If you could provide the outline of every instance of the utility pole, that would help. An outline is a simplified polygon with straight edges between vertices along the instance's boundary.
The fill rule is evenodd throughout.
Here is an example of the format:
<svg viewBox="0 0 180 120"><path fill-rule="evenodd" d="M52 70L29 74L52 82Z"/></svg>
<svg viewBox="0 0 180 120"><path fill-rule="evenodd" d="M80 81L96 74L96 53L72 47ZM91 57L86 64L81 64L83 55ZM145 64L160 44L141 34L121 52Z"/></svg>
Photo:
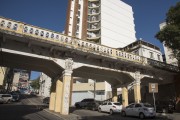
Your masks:
<svg viewBox="0 0 180 120"><path fill-rule="evenodd" d="M94 80L94 100L96 96L96 80Z"/></svg>

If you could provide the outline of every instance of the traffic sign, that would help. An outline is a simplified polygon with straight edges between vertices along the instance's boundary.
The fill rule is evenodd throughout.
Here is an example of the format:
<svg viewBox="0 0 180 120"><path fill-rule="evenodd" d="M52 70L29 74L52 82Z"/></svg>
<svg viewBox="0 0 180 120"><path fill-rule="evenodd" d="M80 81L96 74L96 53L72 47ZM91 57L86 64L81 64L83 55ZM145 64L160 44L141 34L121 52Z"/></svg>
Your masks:
<svg viewBox="0 0 180 120"><path fill-rule="evenodd" d="M158 83L149 83L149 93L158 93Z"/></svg>

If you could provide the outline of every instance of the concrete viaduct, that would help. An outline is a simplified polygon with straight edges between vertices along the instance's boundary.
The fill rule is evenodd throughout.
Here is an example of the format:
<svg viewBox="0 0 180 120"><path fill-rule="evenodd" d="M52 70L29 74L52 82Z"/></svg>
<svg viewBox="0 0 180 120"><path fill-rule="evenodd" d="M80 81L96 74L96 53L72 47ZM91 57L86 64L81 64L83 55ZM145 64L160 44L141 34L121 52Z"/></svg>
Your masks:
<svg viewBox="0 0 180 120"><path fill-rule="evenodd" d="M176 66L174 66L161 62L149 59L144 57L129 53L105 46L84 40L77 39L77 38L64 35L60 33L38 27L31 25L26 24L22 22L11 20L6 18L0 17L0 66L10 67L15 68L20 68L28 70L34 70L43 72L52 78L52 85L49 109L60 113L65 115L69 114L69 104L71 97L72 85L73 81L73 77L78 77L94 79L99 80L106 80L111 84L113 96L112 100L117 102L117 88L122 87L122 91L123 103L124 106L128 105L128 93L127 86L131 83L133 83L134 91L134 99L137 103L141 101L141 96L140 85L145 84L149 82L154 82L163 84L172 82L172 81L179 70Z"/></svg>

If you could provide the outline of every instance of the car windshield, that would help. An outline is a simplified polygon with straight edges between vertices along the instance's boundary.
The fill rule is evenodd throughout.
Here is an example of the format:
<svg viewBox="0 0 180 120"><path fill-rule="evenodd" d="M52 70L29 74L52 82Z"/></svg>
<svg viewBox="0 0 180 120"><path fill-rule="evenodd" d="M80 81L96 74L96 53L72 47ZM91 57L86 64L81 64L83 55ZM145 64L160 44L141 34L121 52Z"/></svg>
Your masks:
<svg viewBox="0 0 180 120"><path fill-rule="evenodd" d="M145 103L144 106L147 107L153 107L151 104Z"/></svg>
<svg viewBox="0 0 180 120"><path fill-rule="evenodd" d="M122 105L119 103L112 103L115 105Z"/></svg>

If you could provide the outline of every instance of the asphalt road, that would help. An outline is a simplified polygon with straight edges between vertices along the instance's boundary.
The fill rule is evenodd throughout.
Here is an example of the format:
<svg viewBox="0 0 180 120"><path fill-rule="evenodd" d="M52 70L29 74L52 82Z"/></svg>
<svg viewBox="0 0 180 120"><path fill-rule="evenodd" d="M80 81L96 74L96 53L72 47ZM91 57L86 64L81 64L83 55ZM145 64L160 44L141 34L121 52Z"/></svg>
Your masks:
<svg viewBox="0 0 180 120"><path fill-rule="evenodd" d="M74 109L74 111L71 107L72 110L70 111L74 114L79 115L81 120L141 120L137 117L122 117L120 113L118 113L111 115L108 113L103 113L105 112L100 113L97 111L88 110L80 109ZM160 118L156 117L155 119L147 118L144 120L168 120L165 118Z"/></svg>
<svg viewBox="0 0 180 120"><path fill-rule="evenodd" d="M41 109L43 105L41 101L34 96L23 96L20 102L13 102L9 104L0 104L0 120L64 120L60 118Z"/></svg>

